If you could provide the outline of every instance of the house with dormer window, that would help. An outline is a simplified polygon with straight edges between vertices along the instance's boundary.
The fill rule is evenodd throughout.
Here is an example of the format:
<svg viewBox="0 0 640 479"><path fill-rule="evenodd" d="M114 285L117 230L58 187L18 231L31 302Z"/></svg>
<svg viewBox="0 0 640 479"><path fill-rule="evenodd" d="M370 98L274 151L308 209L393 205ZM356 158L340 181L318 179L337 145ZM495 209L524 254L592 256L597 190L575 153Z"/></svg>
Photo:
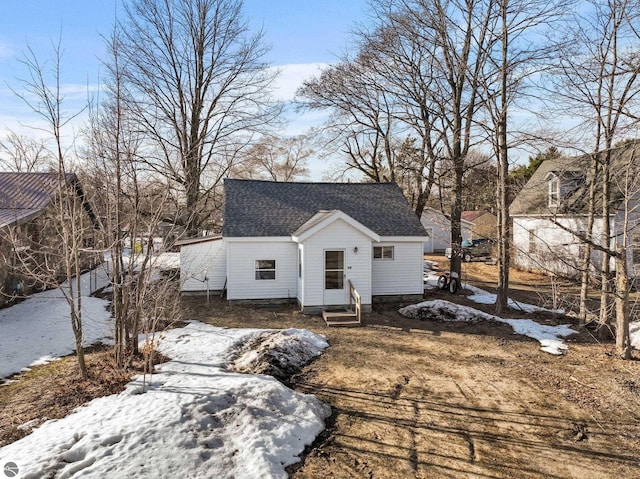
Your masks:
<svg viewBox="0 0 640 479"><path fill-rule="evenodd" d="M564 276L575 277L580 274L582 253L585 247L584 239L588 226L589 185L591 172L591 156L585 156L545 160L516 197L511 205L513 260L516 266L529 270L550 271ZM627 234L627 246L629 273L633 276L640 275L640 219L638 211L640 207L640 185L638 174L628 174L631 169L638 168L640 174L640 144L629 143L612 151L611 176L611 213L607 219L596 213L592 231L592 238L595 243L612 247L618 242L623 241L624 197L629 198L631 202L627 209L630 213ZM602 253L593 248L591 255L591 267L596 271L601 268ZM600 212L602 207L601 195L596 195L596 212ZM603 238L603 232L608 221L611 233L609 238Z"/></svg>

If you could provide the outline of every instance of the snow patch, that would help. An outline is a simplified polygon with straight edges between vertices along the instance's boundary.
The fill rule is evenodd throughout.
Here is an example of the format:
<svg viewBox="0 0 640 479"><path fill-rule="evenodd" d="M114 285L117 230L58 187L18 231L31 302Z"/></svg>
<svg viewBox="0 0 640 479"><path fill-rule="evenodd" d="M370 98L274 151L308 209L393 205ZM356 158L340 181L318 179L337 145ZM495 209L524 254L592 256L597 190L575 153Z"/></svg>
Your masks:
<svg viewBox="0 0 640 479"><path fill-rule="evenodd" d="M432 300L423 302L400 309L399 313L406 317L423 320L450 321L477 321L482 320L493 321L508 324L513 328L515 334L525 335L540 342L542 350L551 354L559 355L569 348L562 338L578 332L566 325L552 326L540 324L528 319L506 319L480 311L470 307L443 300Z"/></svg>
<svg viewBox="0 0 640 479"><path fill-rule="evenodd" d="M285 467L298 461L300 455L322 430L331 408L313 396L294 392L272 377L231 372L227 368L233 349L263 333L259 330L224 329L192 321L187 327L168 331L162 334L159 351L173 360L159 366L150 381L147 377L147 391L142 394L142 378L138 377L120 394L96 399L61 420L48 421L24 438L0 449L0 459L17 463L23 478L55 477L82 478L125 477L154 478L160 477L221 478L250 477L286 477ZM286 330L278 342L284 355L289 344L295 357L299 355L296 344L316 345L316 352L326 341L306 331Z"/></svg>
<svg viewBox="0 0 640 479"><path fill-rule="evenodd" d="M640 350L640 321L630 322L630 331L631 345L636 349Z"/></svg>
<svg viewBox="0 0 640 479"><path fill-rule="evenodd" d="M471 285L466 283L462 286L467 290L471 291L473 293L466 298L479 304L495 304L497 296L496 294L488 292L480 288ZM558 314L565 314L564 310L559 309L557 310L553 310L525 303L518 302L508 297L508 306L510 308L528 313L539 312L552 312Z"/></svg>
<svg viewBox="0 0 640 479"><path fill-rule="evenodd" d="M231 355L229 369L238 372L257 374L265 374L275 377L280 380L287 380L329 346L325 339L306 330L292 329L282 331L266 331L255 336L252 341L246 342Z"/></svg>
<svg viewBox="0 0 640 479"><path fill-rule="evenodd" d="M70 308L60 288L33 294L22 302L0 310L0 379L26 369L30 366L43 364L72 353L75 349L75 342L69 317ZM108 277L104 268L100 267L81 276L83 332L85 346L101 341L105 342L112 337L112 325L107 301L90 296L91 292L105 286L108 282Z"/></svg>

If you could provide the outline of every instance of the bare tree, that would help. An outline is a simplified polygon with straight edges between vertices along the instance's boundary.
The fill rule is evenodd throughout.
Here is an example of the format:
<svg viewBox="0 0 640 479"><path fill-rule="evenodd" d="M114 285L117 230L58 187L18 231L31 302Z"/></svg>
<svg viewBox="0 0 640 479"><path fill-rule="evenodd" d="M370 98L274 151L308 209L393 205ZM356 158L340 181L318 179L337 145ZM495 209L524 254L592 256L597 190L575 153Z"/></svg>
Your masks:
<svg viewBox="0 0 640 479"><path fill-rule="evenodd" d="M513 144L515 128L509 118L512 111L525 96L525 89L530 82L530 78L540 73L540 66L548 63L556 49L556 44L545 45L537 40L552 21L565 12L566 7L563 1L536 0L532 1L514 0L498 0L496 24L491 30L490 35L494 40L488 42L491 48L484 71L484 81L480 84L483 94L483 105L489 119L486 124L489 139L496 159L498 176L497 181L498 251L498 282L495 308L498 315L507 309L510 262L510 229L509 206L511 196L509 190L509 151Z"/></svg>
<svg viewBox="0 0 640 479"><path fill-rule="evenodd" d="M308 147L309 141L305 135L286 138L273 136L262 137L261 141L246 151L245 158L233 171L233 176L242 178L265 179L273 181L292 181L303 179L308 176L308 160L314 152Z"/></svg>
<svg viewBox="0 0 640 479"><path fill-rule="evenodd" d="M112 306L114 318L114 358L119 368L130 364L140 350L138 340L140 333L154 334L157 327L176 320L179 316L177 310L179 289L175 278L161 274L161 255L168 245L169 236L179 236L182 232L178 231L159 233L159 228L169 211L176 211L170 201L171 191L161 178L156 178L146 169L140 153L144 144L144 136L138 126L136 112L129 109L132 104L128 99L129 94L123 76L120 37L115 32L106 40L110 57L104 98L98 109L91 112L90 122L86 132L88 146L85 152L88 173L93 194L100 202L104 227L104 242L109 259ZM153 348L147 344L145 354L152 353Z"/></svg>
<svg viewBox="0 0 640 479"><path fill-rule="evenodd" d="M24 239L19 228L11 232L13 243L19 245L23 240L32 243L30 248L14 248L17 260L16 267L20 275L28 278L45 288L60 287L70 309L70 321L75 339L76 354L82 378L88 378L84 357L81 272L86 264L84 238L94 225L87 222L84 196L78 192L74 176L68 170L71 164L64 138L64 131L74 117L65 113L60 85L62 50L59 42L53 45L54 56L49 68L41 63L30 47L21 62L25 68L28 76L21 81L22 89L13 91L46 123L42 130L47 133L52 146L50 152L55 161L56 186L52 206L44 221L47 232L36 241L32 235ZM51 235L58 240L51 245L43 239Z"/></svg>
<svg viewBox="0 0 640 479"><path fill-rule="evenodd" d="M358 32L361 49L376 61L371 62L384 88L394 95L394 119L401 124L396 130L402 135L407 135L406 140L397 146L398 153L403 155L396 160L398 180L406 187L405 194L410 197L416 214L420 217L429 199L433 188L437 181L437 164L448 157L445 147L446 131L438 98L434 91L438 89L438 75L435 71L436 64L433 53L434 45L425 40L423 36L416 35L416 23L410 14L403 10L402 2L377 1L371 2L374 25L372 29ZM406 10L411 11L413 7L409 3Z"/></svg>
<svg viewBox="0 0 640 479"><path fill-rule="evenodd" d="M392 92L381 83L383 79L379 76L376 66L379 61L368 50L359 51L354 59L345 58L339 63L323 71L320 76L306 81L296 94L300 108L331 111L331 116L324 127L324 131L329 139L328 143L335 145L346 159L347 170L354 170L364 175L367 180L376 182L395 181L396 177L395 157L393 149L393 135L395 127Z"/></svg>
<svg viewBox="0 0 640 479"><path fill-rule="evenodd" d="M429 94L428 106L432 107L430 124L436 125L442 142L442 156L449 159L453 165L454 186L451 213L452 272L460 275L461 265L461 217L463 201L463 180L465 169L465 159L475 142L479 140L476 124L481 103L480 84L491 41L495 41L490 34L495 22L497 12L495 2L483 0L469 0L464 2L433 0L390 0L380 3L391 28L402 33L402 37L427 46L421 53L426 70L429 74L428 88L425 93Z"/></svg>
<svg viewBox="0 0 640 479"><path fill-rule="evenodd" d="M371 30L358 32L359 49L353 60L347 60L323 73L320 78L306 83L299 93L311 108L327 108L334 112L330 125L346 134L345 149L350 167L358 169L373 181L397 181L399 169L396 152L401 150L402 138L410 134L419 139L410 154L405 145L403 170L407 173L408 159L420 184L414 183L412 187L416 200L415 209L418 214L422 212L435 181L436 162L449 158L454 164L453 173L456 182L452 212L452 242L457 252L452 263L453 270L460 274L461 217L462 207L464 160L471 147L478 139L475 124L479 107L479 82L486 55L488 32L495 14L491 1L443 2L436 0L377 0L372 3L374 24Z"/></svg>
<svg viewBox="0 0 640 479"><path fill-rule="evenodd" d="M55 167L55 162L52 162L44 141L28 137L24 135L13 132L9 132L4 139L0 139L0 164L5 170L19 172L26 172L45 171L51 167Z"/></svg>
<svg viewBox="0 0 640 479"><path fill-rule="evenodd" d="M604 225L601 244L610 245L612 238L610 221L611 213L611 155L616 139L621 139L628 127L636 123L638 118L634 112L637 105L639 62L637 44L639 37L640 6L637 2L626 0L593 1L584 2L583 7L567 25L567 30L570 34L570 46L560 58L554 78L554 98L564 109L568 107L582 120L577 129L577 136L590 135L586 143L591 143L592 160L590 168L589 223L585 235L585 248L583 256L581 301L581 319L586 320L586 302L589 286L589 265L591 249L596 242L592 235L594 217L601 217ZM600 328L605 327L611 314L611 256L609 251L603 251L601 269Z"/></svg>
<svg viewBox="0 0 640 479"><path fill-rule="evenodd" d="M130 108L148 140L150 148L144 151L148 166L182 188L184 196L184 211L188 213L185 223L188 234L193 235L198 232L216 205L222 178L226 176L255 132L261 131L274 122L279 111L270 100L270 85L277 72L268 69L262 58L266 51L261 32L251 36L242 14L242 0L131 0L125 4L125 17L119 29L122 78L128 90L127 100L132 102Z"/></svg>
<svg viewBox="0 0 640 479"><path fill-rule="evenodd" d="M635 142L631 144L629 153L623 160L622 164L613 177L615 189L623 193L621 201L621 212L618 216L621 220L621 237L616 241L615 254L615 270L616 274L615 291L616 326L616 344L617 354L624 359L632 359L632 350L629 323L630 322L629 297L630 286L628 265L634 258L634 238L640 230L640 214L637 200L640 195L640 179L638 175L639 145Z"/></svg>

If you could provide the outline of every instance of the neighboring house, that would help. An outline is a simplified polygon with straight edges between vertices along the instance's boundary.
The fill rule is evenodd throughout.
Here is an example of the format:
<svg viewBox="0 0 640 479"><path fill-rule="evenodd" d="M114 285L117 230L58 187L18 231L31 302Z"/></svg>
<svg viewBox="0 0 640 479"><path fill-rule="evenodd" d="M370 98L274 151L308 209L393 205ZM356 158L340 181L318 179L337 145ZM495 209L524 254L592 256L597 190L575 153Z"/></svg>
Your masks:
<svg viewBox="0 0 640 479"><path fill-rule="evenodd" d="M28 257L30 262L47 261L46 269L51 270L51 274L59 274L62 281L65 272L57 269L54 261L49 262L44 250L48 249L52 254L59 255L61 240L56 231L55 222L51 216L53 206L59 195L58 175L54 173L30 173L0 172L0 256L3 260L0 267L0 304L5 303L12 295L25 294L42 286L31 278L25 278L16 272L18 258ZM79 238L81 248L87 252L83 259L83 267L89 267L96 256L89 253L96 242L97 219L85 197L75 174L66 174L65 179L65 191L76 198L80 213L73 218L77 223L77 230L82 232Z"/></svg>
<svg viewBox="0 0 640 479"><path fill-rule="evenodd" d="M424 244L424 253L441 253L451 246L451 222L450 217L433 208L426 207L423 212L420 221L426 231L427 239ZM461 217L462 240L469 240L471 237L471 232L473 227L473 223Z"/></svg>
<svg viewBox="0 0 640 479"><path fill-rule="evenodd" d="M423 243L426 239L425 232L398 186L392 183L355 184L351 183L291 183L226 179L225 184L225 205L222 237L198 238L181 242L181 274L184 292L220 290L226 288L228 301L285 300L296 301L304 311L349 304L349 282L361 296L364 309L370 306L374 297L394 296L421 298L423 293Z"/></svg>
<svg viewBox="0 0 640 479"><path fill-rule="evenodd" d="M525 269L550 271L564 276L575 277L580 274L582 252L586 245L579 239L584 236L587 228L588 210L590 158L586 156L571 158L563 158L544 161L511 204L510 213L513 223L513 258L516 265ZM611 231L611 238L603 238L603 227L607 219L600 214L602 202L599 194L596 198L596 212L592 233L593 240L596 244L614 247L616 242L621 242L623 237L623 196L628 196L630 210L627 248L629 273L632 277L640 274L640 236L638 210L640 203L640 188L638 171L640 160L635 154L638 144L632 143L616 149L612 153L612 170L611 214L608 219ZM591 269L597 271L601 269L602 253L592 248L591 257Z"/></svg>
<svg viewBox="0 0 640 479"><path fill-rule="evenodd" d="M482 211L462 211L462 219L473 224L471 231L471 239L481 239L485 238L490 239L497 239L497 218L492 212Z"/></svg>

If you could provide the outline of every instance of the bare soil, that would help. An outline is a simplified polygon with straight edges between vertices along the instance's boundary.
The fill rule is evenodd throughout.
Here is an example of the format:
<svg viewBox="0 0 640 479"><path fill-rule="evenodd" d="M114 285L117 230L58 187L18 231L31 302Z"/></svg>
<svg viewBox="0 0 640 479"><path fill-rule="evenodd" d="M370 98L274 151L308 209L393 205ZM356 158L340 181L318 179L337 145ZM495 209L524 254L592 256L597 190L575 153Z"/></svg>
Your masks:
<svg viewBox="0 0 640 479"><path fill-rule="evenodd" d="M569 339L570 350L560 358L540 351L538 342L515 334L508 325L489 322L471 324L413 320L400 316L396 310L405 304L379 305L363 317L363 326L350 328L326 327L320 316L303 315L292 306L266 307L230 306L218 299L208 303L202 298L184 298L184 317L227 327L278 328L306 328L326 336L331 346L324 354L287 381L296 391L315 394L333 407L325 431L288 472L295 478L581 478L638 477L640 462L640 354L632 361L621 361L614 356L612 342L598 342L586 328ZM61 417L89 399L122 390L132 373L116 374L108 364L108 352L90 355L94 381L78 381L73 357L35 368L0 390L0 446L27 433L15 426L34 419ZM519 299L539 304L548 301L549 278L514 272L512 278ZM495 267L479 263L466 263L462 278L490 290ZM567 323L573 320L551 314L528 316L547 324ZM491 312L491 307L471 303L461 294L454 300ZM454 299L443 292L431 291L425 297ZM525 316L522 312L509 311L511 317Z"/></svg>
<svg viewBox="0 0 640 479"><path fill-rule="evenodd" d="M640 457L640 354L632 361L621 361L612 354L613 343L597 341L585 328L569 339L570 348L566 355L558 357L542 352L538 342L515 334L508 325L485 322L472 324L422 321L405 318L396 313L401 304L375 306L372 313L364 315L362 327L326 327L319 316L305 316L292 307L260 308L228 305L219 300L207 304L202 298L185 299L185 316L221 326L272 328L306 328L326 336L331 346L325 353L289 381L297 391L314 394L331 405L333 412L325 431L306 452L301 462L288 469L293 478L583 478L638 477ZM527 286L516 293L533 302L539 297L545 277L515 274L515 281ZM546 314L529 317L548 324L568 323L572 319ZM426 296L451 299L450 295L433 291ZM491 307L468 303L491 312ZM456 296L456 301L465 302L464 296ZM467 269L484 266L469 264Z"/></svg>

